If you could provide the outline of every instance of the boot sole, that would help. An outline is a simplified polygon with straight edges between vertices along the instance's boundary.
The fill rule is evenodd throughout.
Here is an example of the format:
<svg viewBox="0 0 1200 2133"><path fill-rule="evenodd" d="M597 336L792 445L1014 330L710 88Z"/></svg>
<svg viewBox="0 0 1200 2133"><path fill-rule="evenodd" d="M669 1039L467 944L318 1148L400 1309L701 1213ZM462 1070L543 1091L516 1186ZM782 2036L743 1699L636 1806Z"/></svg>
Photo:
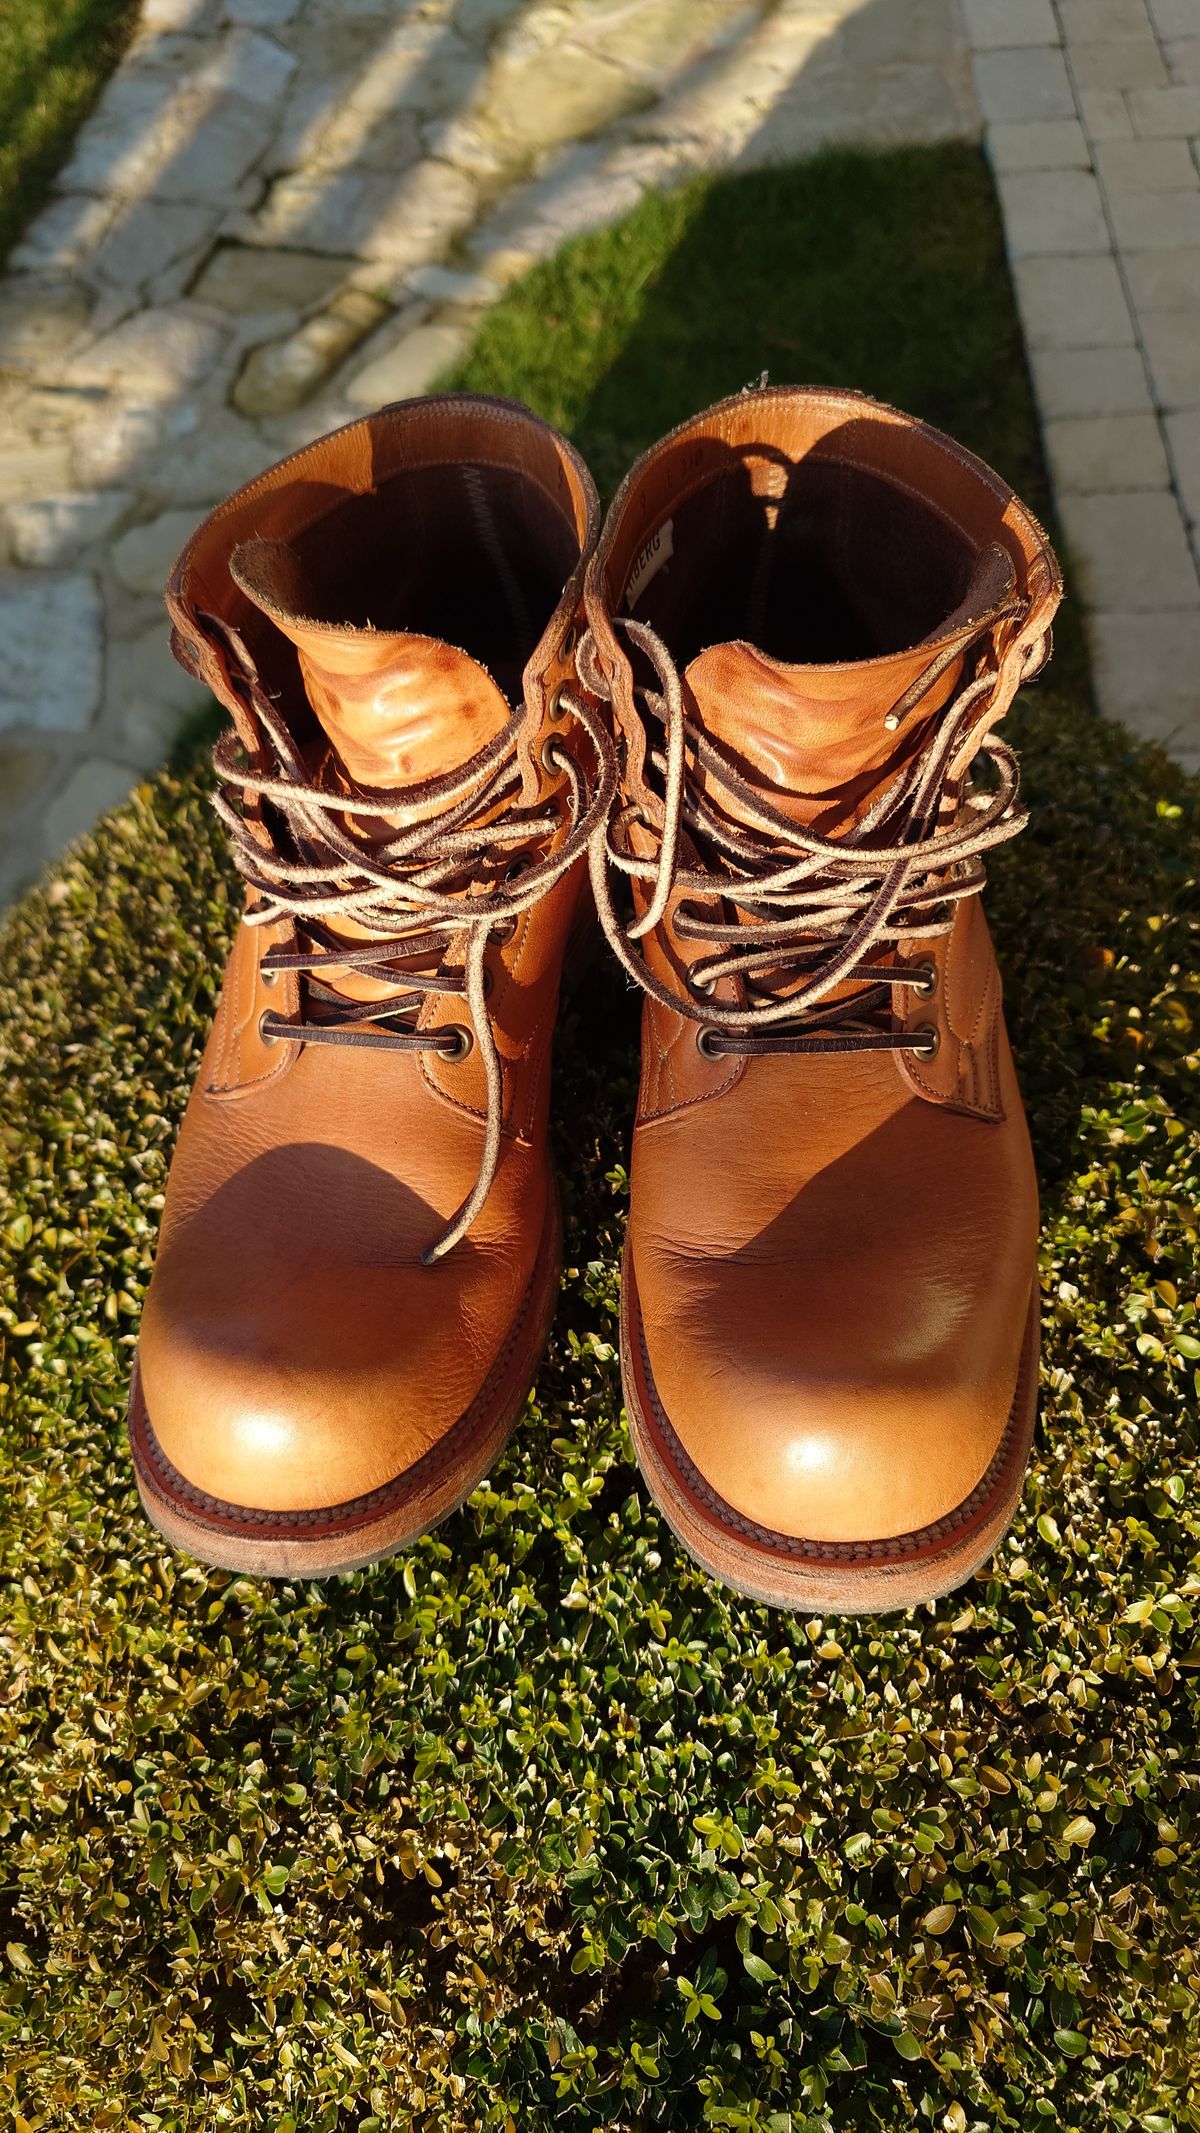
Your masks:
<svg viewBox="0 0 1200 2133"><path fill-rule="evenodd" d="M561 1219L556 1191L552 1190L546 1235L518 1316L487 1380L466 1412L414 1466L367 1494L332 1506L293 1511L256 1509L213 1497L189 1482L173 1465L158 1442L143 1398L136 1363L130 1392L128 1427L135 1475L145 1515L172 1545L215 1567L264 1576L313 1579L363 1568L411 1545L462 1505L487 1474L508 1443L540 1364L552 1323L561 1278Z"/></svg>
<svg viewBox="0 0 1200 2133"><path fill-rule="evenodd" d="M900 1536L857 1544L799 1539L758 1525L721 1498L694 1466L672 1428L654 1388L627 1247L622 1281L621 1360L626 1411L638 1462L652 1497L680 1543L705 1571L751 1599L783 1610L851 1615L899 1610L941 1597L961 1584L990 1557L1007 1531L1019 1502L1031 1449L1036 1414L1040 1341L1040 1291L1034 1279L1014 1398L1006 1427L989 1469L963 1503L932 1525Z"/></svg>

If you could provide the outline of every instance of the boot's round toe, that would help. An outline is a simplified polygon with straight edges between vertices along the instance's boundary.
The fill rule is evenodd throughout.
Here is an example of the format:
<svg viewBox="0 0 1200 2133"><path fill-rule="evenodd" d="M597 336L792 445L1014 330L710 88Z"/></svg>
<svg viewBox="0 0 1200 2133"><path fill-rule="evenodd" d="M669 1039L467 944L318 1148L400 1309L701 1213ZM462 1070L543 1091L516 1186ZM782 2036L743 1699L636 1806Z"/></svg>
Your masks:
<svg viewBox="0 0 1200 2133"><path fill-rule="evenodd" d="M841 1314L815 1300L778 1311L773 1332L760 1326L753 1343L736 1342L731 1331L746 1319L733 1296L722 1305L710 1296L702 1308L678 1307L668 1330L659 1322L652 1337L640 1319L631 1336L640 1400L665 1456L700 1507L716 1518L754 1528L767 1546L777 1541L869 1551L880 1543L927 1537L961 1516L1004 1457L1017 1388L1006 1354L983 1358L969 1369L961 1345L940 1337L936 1325L893 1346L885 1324L873 1343L862 1324L854 1346L836 1331Z"/></svg>
<svg viewBox="0 0 1200 2133"><path fill-rule="evenodd" d="M464 1249L450 1269L328 1268L320 1278L295 1281L264 1310L252 1286L224 1299L173 1278L170 1256L144 1315L139 1360L141 1394L155 1444L187 1487L220 1508L280 1514L325 1513L399 1483L437 1455L452 1456L454 1435L480 1400L496 1357L453 1335L465 1324L507 1326L519 1312L502 1265Z"/></svg>

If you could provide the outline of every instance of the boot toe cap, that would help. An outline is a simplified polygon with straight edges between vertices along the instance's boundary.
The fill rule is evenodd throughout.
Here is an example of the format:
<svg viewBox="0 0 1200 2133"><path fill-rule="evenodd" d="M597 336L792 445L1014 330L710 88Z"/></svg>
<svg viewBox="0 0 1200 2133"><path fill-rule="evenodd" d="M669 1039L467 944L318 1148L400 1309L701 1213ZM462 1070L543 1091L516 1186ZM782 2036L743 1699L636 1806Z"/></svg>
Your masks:
<svg viewBox="0 0 1200 2133"><path fill-rule="evenodd" d="M743 1313L694 1294L667 1324L630 1325L635 1394L691 1494L719 1521L756 1528L764 1535L819 1544L862 1546L930 1533L960 1516L1004 1461L1007 1439L1020 1407L1020 1342L973 1344L932 1311L895 1342L865 1314L854 1326L813 1298L806 1307L796 1299L770 1326L759 1316L749 1338Z"/></svg>
<svg viewBox="0 0 1200 2133"><path fill-rule="evenodd" d="M169 1258L162 1262L144 1312L139 1349L139 1388L156 1447L189 1492L213 1505L273 1514L306 1514L344 1507L429 1464L479 1399L515 1311L503 1269L487 1254L466 1249L448 1274L419 1267L347 1269L344 1279L292 1283L285 1296L267 1297L253 1288L220 1307L190 1296L173 1279Z"/></svg>

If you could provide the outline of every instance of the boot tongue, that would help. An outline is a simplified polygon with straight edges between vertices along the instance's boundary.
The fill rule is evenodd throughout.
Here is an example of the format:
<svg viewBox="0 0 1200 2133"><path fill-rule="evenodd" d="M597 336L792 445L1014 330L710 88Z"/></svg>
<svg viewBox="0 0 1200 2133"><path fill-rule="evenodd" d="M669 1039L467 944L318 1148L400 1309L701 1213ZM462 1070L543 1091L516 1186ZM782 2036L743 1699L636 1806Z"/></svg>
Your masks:
<svg viewBox="0 0 1200 2133"><path fill-rule="evenodd" d="M740 640L708 647L690 663L683 678L688 715L775 810L827 832L846 826L861 813L885 777L908 755L959 684L963 660L953 660L897 733L884 724L888 714L941 651L961 641L963 653L982 623L1006 604L1014 583L1011 561L997 545L983 550L964 600L922 644L871 660L822 666L787 664ZM721 806L737 814L736 799L721 788Z"/></svg>
<svg viewBox="0 0 1200 2133"><path fill-rule="evenodd" d="M458 648L425 635L309 620L312 605L301 560L285 542L254 539L235 549L228 567L238 586L295 646L308 699L347 777L366 787L388 789L436 779L462 766L511 722L512 708L483 667Z"/></svg>
<svg viewBox="0 0 1200 2133"><path fill-rule="evenodd" d="M229 571L243 592L296 647L306 695L330 743L336 769L356 784L384 792L438 779L461 767L511 722L511 707L485 669L459 649L425 635L308 620L313 604L300 558L285 543L254 539L233 550ZM370 846L388 838L400 827L436 811L436 804L422 798L346 824L348 834ZM355 1002L383 999L394 993L396 985L351 968L323 973L325 988ZM328 932L354 946L373 937L370 929L347 916L328 920Z"/></svg>

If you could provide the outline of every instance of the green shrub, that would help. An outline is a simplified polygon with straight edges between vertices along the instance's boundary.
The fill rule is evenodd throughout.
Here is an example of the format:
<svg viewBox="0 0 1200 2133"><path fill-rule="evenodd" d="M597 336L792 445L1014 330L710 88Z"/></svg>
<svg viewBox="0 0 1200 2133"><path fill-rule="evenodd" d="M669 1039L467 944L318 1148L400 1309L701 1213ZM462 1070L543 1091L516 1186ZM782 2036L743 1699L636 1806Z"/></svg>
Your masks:
<svg viewBox="0 0 1200 2133"><path fill-rule="evenodd" d="M1033 826L995 865L991 902L1044 1189L1045 1368L1039 1441L1023 1508L991 1571L939 1605L880 1621L794 1620L736 1600L682 1557L640 1488L620 1413L615 1298L637 1005L604 965L564 1017L556 1091L570 1263L552 1349L510 1454L466 1509L402 1560L322 1586L251 1583L169 1555L140 1518L121 1426L127 1377L173 1135L210 1016L237 899L199 776L169 773L145 789L13 916L0 948L6 1196L0 1248L4 1624L0 2089L17 2128L265 2128L277 2133L718 2127L811 2133L858 2128L1173 2129L1197 2124L1196 1598L1197 788L1094 717L1069 616L1059 661L1016 715ZM944 421L1045 504L1031 408L987 175L970 150L826 160L647 203L620 230L575 244L488 319L465 374L567 419L608 479L667 422L759 372L861 383Z"/></svg>

